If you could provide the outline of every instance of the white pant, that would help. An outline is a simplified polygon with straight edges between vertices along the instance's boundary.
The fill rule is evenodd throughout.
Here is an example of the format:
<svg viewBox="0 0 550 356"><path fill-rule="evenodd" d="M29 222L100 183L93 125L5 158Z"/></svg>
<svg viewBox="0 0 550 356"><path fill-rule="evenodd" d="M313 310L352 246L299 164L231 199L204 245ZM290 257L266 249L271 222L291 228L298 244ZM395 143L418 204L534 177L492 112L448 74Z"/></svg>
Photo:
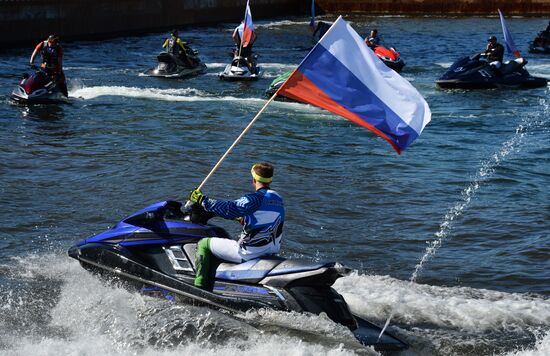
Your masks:
<svg viewBox="0 0 550 356"><path fill-rule="evenodd" d="M264 255L275 254L279 252L280 248L281 235L275 241L260 247L243 247L239 245L237 241L231 239L219 238L210 238L210 242L209 246L213 255L223 260L236 263L242 263L242 262L260 257Z"/></svg>

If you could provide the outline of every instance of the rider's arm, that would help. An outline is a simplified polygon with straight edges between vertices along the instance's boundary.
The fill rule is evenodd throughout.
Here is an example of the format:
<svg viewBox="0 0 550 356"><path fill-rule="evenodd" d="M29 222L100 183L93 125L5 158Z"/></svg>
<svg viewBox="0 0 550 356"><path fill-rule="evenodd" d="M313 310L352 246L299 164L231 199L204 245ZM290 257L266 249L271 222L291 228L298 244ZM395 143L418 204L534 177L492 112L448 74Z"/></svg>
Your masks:
<svg viewBox="0 0 550 356"><path fill-rule="evenodd" d="M238 27L236 28L235 29L233 33L232 38L235 44L238 45L239 43Z"/></svg>
<svg viewBox="0 0 550 356"><path fill-rule="evenodd" d="M31 56L30 60L30 64L33 64L34 62L34 60L39 51L42 49L43 43L44 42L40 42L35 48Z"/></svg>
<svg viewBox="0 0 550 356"><path fill-rule="evenodd" d="M248 194L234 201L220 200L205 198L202 204L206 211L212 212L221 217L228 219L233 219L252 214L261 206L263 195L256 193Z"/></svg>
<svg viewBox="0 0 550 356"><path fill-rule="evenodd" d="M162 44L162 48L166 48L168 46L169 40L170 39L166 39L163 45Z"/></svg>
<svg viewBox="0 0 550 356"><path fill-rule="evenodd" d="M183 41L179 38L178 38L176 42L182 49L183 50L185 51L185 46L187 43Z"/></svg>
<svg viewBox="0 0 550 356"><path fill-rule="evenodd" d="M58 70L61 71L63 70L63 51L61 47L59 47L58 50Z"/></svg>

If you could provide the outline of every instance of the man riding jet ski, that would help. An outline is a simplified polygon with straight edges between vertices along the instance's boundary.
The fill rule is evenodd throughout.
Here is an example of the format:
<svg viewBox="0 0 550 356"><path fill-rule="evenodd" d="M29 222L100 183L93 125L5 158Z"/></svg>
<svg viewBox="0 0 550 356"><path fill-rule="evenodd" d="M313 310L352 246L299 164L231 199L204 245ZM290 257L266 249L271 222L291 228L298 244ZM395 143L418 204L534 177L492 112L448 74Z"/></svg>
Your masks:
<svg viewBox="0 0 550 356"><path fill-rule="evenodd" d="M170 37L166 39L162 47L166 48L166 52L160 53L157 57L159 63L156 68L149 69L145 74L150 76L170 78L176 78L187 77L204 73L206 70L206 65L201 62L198 56L198 51L191 49L186 42L182 41L177 30L174 29L171 33Z"/></svg>
<svg viewBox="0 0 550 356"><path fill-rule="evenodd" d="M524 67L528 63L524 58L518 58L502 63L504 52L504 47L498 43L495 36L491 36L488 40L488 44L485 51L482 53L462 58L453 64L436 82L439 87L444 88L479 89L504 87L515 88L531 88L547 86L547 79L531 76Z"/></svg>
<svg viewBox="0 0 550 356"><path fill-rule="evenodd" d="M57 35L50 35L47 40L40 42L35 48L31 56L30 61L31 68L36 69L35 73L30 75L25 73L21 82L11 94L11 98L16 101L24 103L55 103L68 101L68 94L65 76L63 70L63 51ZM39 53L42 59L40 67L37 70L34 64L34 60Z"/></svg>
<svg viewBox="0 0 550 356"><path fill-rule="evenodd" d="M211 212L223 218L237 220L244 226L238 243L234 240L213 237L201 239L198 243L196 265L197 272L194 284L200 288L211 290L213 286L212 270L210 262L214 256L221 260L236 263L241 263L267 255L273 255L278 253L280 249L285 213L282 197L275 191L270 188L274 170L272 165L268 163L258 163L251 168L252 182L255 188L255 192L244 196L236 201L213 200L207 197L198 189L191 193L189 200L194 203L200 204L207 212Z"/></svg>
<svg viewBox="0 0 550 356"><path fill-rule="evenodd" d="M378 340L381 328L351 313L344 299L330 286L339 278L349 273L349 269L337 263L313 263L303 260L287 259L274 255L279 251L284 220L284 209L281 197L268 187L273 173L269 165L260 164L252 167L253 183L258 190L233 202L213 200L196 190L191 193L192 206L182 212L182 204L174 201L164 201L147 207L116 224L112 229L84 240L70 248L68 255L78 260L84 268L125 281L127 286L135 288L141 292L181 302L189 302L235 313L264 308L317 314L324 313L332 320L349 328L360 343L373 346L378 350L402 350L408 348L407 344L387 332ZM207 222L214 214L232 219L240 217L244 228L239 242L230 239L226 231Z"/></svg>
<svg viewBox="0 0 550 356"><path fill-rule="evenodd" d="M377 29L373 29L370 34L366 39L365 37L365 42L369 48L371 48L378 58L384 62L388 67L399 73L405 65L404 61L400 58L400 54L392 47L388 48L381 46L380 42L381 42Z"/></svg>
<svg viewBox="0 0 550 356"><path fill-rule="evenodd" d="M233 30L232 38L236 46L232 53L232 62L226 66L223 72L219 73L219 78L223 80L253 80L258 79L261 75L261 67L257 67L257 55L254 55L252 51L253 46L257 38L256 32L252 31L250 40L246 43L242 43L241 40L244 30L244 22L240 22L242 23Z"/></svg>

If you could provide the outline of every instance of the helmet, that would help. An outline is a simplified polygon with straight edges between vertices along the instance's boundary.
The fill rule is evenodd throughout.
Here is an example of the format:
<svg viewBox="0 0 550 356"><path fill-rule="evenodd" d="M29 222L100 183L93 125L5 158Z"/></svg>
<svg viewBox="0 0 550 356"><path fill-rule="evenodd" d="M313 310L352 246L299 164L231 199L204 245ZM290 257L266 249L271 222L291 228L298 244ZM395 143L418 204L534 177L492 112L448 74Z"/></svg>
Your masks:
<svg viewBox="0 0 550 356"><path fill-rule="evenodd" d="M496 36L492 35L494 36L490 36L487 41L490 42L496 42L497 40Z"/></svg>
<svg viewBox="0 0 550 356"><path fill-rule="evenodd" d="M173 36L177 36L178 34L178 30L177 29L173 29L171 32L171 33Z"/></svg>

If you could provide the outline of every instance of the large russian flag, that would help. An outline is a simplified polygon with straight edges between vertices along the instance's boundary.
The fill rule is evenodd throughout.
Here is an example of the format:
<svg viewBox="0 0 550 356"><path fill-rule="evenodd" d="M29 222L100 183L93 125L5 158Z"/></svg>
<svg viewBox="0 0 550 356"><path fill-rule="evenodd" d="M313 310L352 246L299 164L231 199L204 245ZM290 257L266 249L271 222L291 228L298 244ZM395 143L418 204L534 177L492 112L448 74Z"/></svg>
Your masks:
<svg viewBox="0 0 550 356"><path fill-rule="evenodd" d="M247 3L245 11L244 23L243 30L241 36L241 42L243 47L247 47L252 37L252 34L254 30L254 24L253 26L251 11L249 5L249 1L247 1Z"/></svg>
<svg viewBox="0 0 550 356"><path fill-rule="evenodd" d="M514 42L511 34L507 26L504 16L500 10L499 8L498 10L501 22L502 29L505 40L507 51L512 54L517 58L520 58L521 56L520 52L516 46Z"/></svg>
<svg viewBox="0 0 550 356"><path fill-rule="evenodd" d="M385 65L365 44L363 40L341 16L337 20L277 92L278 94L320 107L346 118L372 131L389 142L398 153L408 147L420 134L431 118L431 113L427 103L417 90L406 80Z"/></svg>

